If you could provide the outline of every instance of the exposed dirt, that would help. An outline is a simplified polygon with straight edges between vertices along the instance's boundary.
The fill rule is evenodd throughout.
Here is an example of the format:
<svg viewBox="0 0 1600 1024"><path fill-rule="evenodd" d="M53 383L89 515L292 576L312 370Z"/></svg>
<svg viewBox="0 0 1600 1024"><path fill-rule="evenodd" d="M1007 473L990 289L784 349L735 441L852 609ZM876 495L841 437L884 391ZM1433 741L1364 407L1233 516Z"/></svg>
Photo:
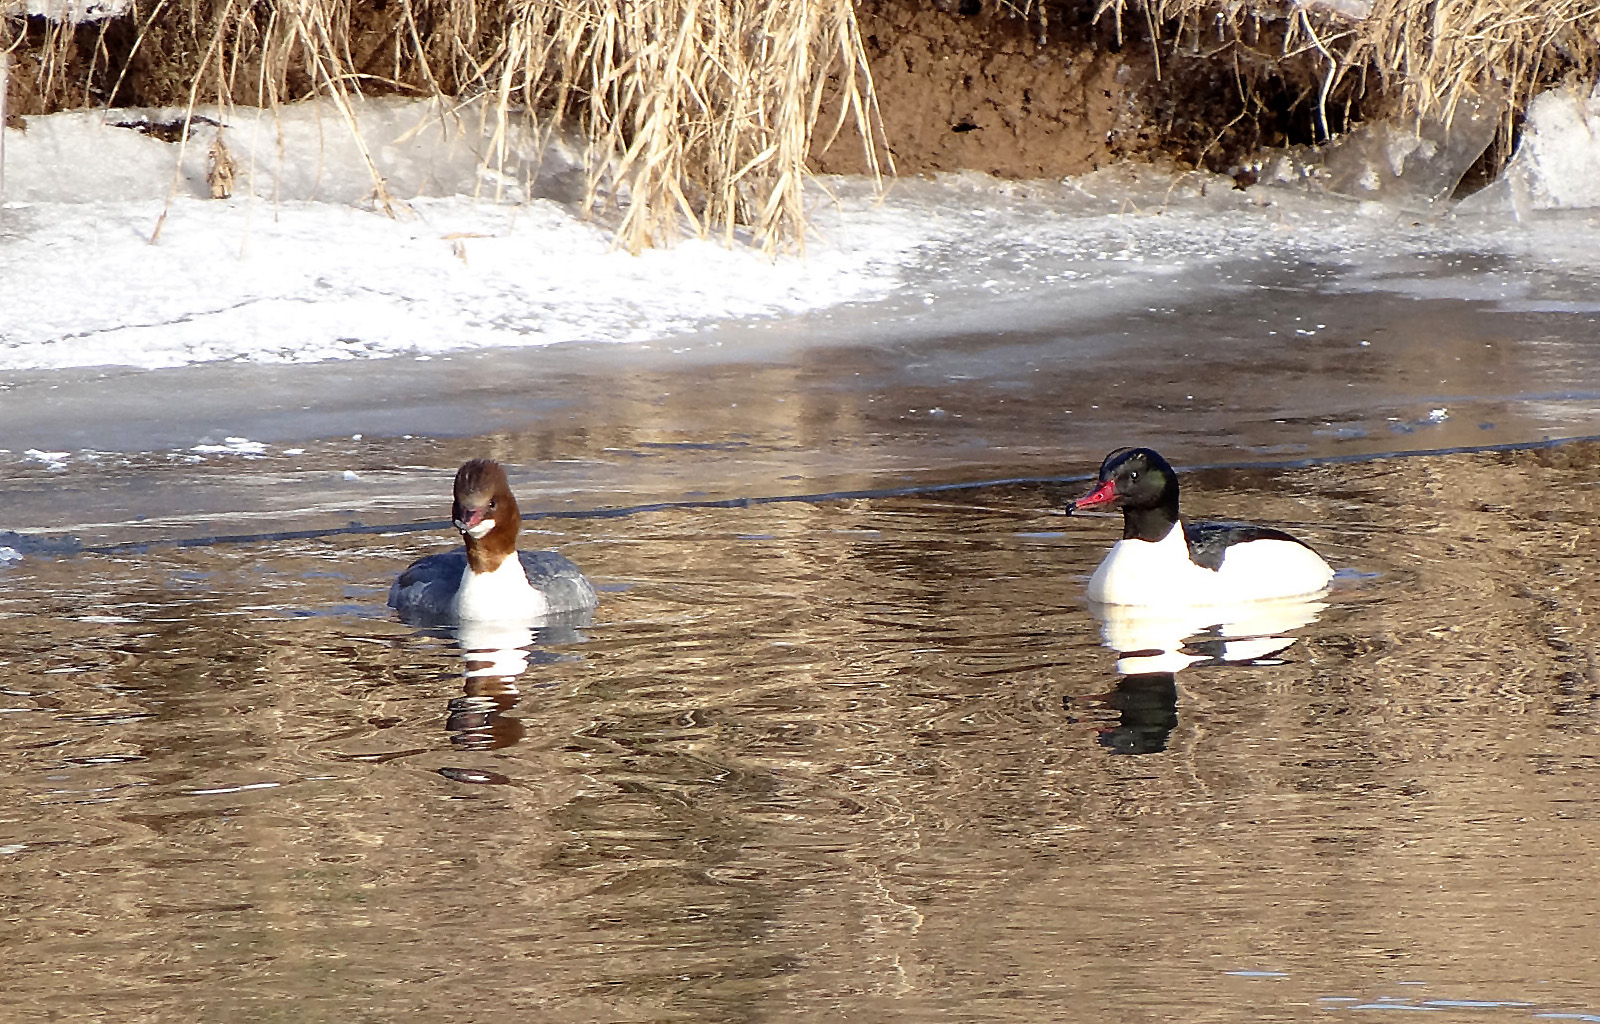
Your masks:
<svg viewBox="0 0 1600 1024"><path fill-rule="evenodd" d="M1015 179L1075 175L1123 159L1160 160L1225 170L1263 146L1313 141L1317 80L1309 63L1263 57L1283 49L1271 38L1172 42L1184 35L1180 25L1159 26L1160 45L1152 44L1148 23L1115 25L1110 18L1094 19L1096 5L1077 2L1002 2L998 0L858 0L857 17L869 57L889 153L901 175L973 169ZM16 31L7 110L24 116L80 106L154 106L186 103L211 32L208 19L151 19L141 40L131 17L61 29L37 18L0 25L0 46ZM238 54L201 84L202 102L221 94L245 105L297 99L317 91L303 70L280 66L278 76L261 74L260 40L268 26L254 15L232 27L227 46ZM420 68L400 59L398 6L378 2L353 6L348 56L366 91L422 91L428 83ZM831 138L838 105L825 114L812 150L814 170L856 174L868 169L853 125ZM1372 99L1347 88L1337 99L1335 131L1377 109ZM1252 32L1270 32L1270 23L1256 21ZM441 86L454 87L440 64Z"/></svg>
<svg viewBox="0 0 1600 1024"><path fill-rule="evenodd" d="M857 11L888 143L897 172L907 174L976 169L1018 179L1057 176L1089 171L1127 155L1146 155L1157 148L1145 130L1140 88L1155 77L1148 58L1096 46L1081 29L1041 33L1037 22L978 7L970 13L905 2L863 3ZM866 169L858 134L848 129L827 150L815 153L815 167L823 172L858 173Z"/></svg>
<svg viewBox="0 0 1600 1024"><path fill-rule="evenodd" d="M1252 50L1229 43L1202 54L1193 46L1174 46L1179 26L1163 26L1160 46L1153 45L1146 25L1124 24L1121 36L1111 19L1094 20L1092 4L1028 4L1033 13L1023 18L995 0L947 0L930 4L907 0L862 0L857 9L888 144L898 174L917 174L970 169L1018 179L1079 174L1122 159L1163 160L1224 170L1261 147L1313 141L1316 125L1313 98L1320 84L1309 64L1251 59ZM824 150L828 132L820 132L813 167L823 172L858 173L867 170L858 136L848 127ZM1354 121L1380 100L1345 90L1334 113L1335 131ZM1272 52L1272 40L1262 39L1261 52Z"/></svg>

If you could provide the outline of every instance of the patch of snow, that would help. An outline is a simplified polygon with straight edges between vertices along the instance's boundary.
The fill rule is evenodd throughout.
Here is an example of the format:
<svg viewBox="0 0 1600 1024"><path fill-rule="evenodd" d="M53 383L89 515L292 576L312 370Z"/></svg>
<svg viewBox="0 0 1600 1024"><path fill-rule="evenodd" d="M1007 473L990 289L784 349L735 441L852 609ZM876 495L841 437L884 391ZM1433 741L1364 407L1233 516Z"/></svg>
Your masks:
<svg viewBox="0 0 1600 1024"><path fill-rule="evenodd" d="M448 112L431 102L371 100L353 109L367 149L395 201L391 218L372 203L373 177L339 110L325 101L271 111L209 109L185 148L129 126L168 124L175 111L73 112L27 119L27 132L10 131L5 203L0 209L0 280L22 283L29 301L0 303L0 371L56 371L110 364L149 369L213 362L306 363L577 343L637 343L695 334L717 324L825 313L887 340L901 331L1017 330L1165 307L1196 287L1228 287L1229 266L1307 260L1370 267L1379 287L1416 278L1387 270L1387 262L1466 245L1484 251L1542 251L1551 241L1507 239L1500 224L1464 243L1460 224L1423 222L1390 203L1401 179L1430 197L1440 187L1446 139L1375 134L1348 150L1350 174L1377 175L1379 192L1361 204L1284 189L1235 189L1227 178L1116 167L1064 182L1002 182L976 173L894 181L884 197L861 179L821 179L811 192L813 230L803 254L769 255L694 237L634 256L615 248L609 225L584 218L574 198L581 171L571 146L537 154L527 139L511 138L496 157L489 127L475 106ZM220 139L235 163L233 198L213 199L205 177L209 148ZM1512 280L1496 296L1479 276L1440 284L1514 301L1529 290ZM1464 136L1449 141L1451 169L1468 155ZM1592 262L1576 241L1564 250Z"/></svg>
<svg viewBox="0 0 1600 1024"><path fill-rule="evenodd" d="M0 15L7 17L41 17L55 22L76 24L99 21L120 16L128 11L133 5L133 0L20 0L20 2L0 4Z"/></svg>
<svg viewBox="0 0 1600 1024"><path fill-rule="evenodd" d="M443 106L433 101L354 98L346 114L330 102L297 104L276 109L196 107L183 141L184 108L134 108L75 111L26 118L26 131L9 135L5 199L23 202L62 202L164 200L170 197L212 199L213 146L220 144L231 164L231 195L283 202L371 203L376 199L373 166L381 174L387 194L400 204L419 197L472 196L516 202L538 197L571 200L579 197L583 176L577 149L558 139L541 154L531 133L514 128L498 141L481 104Z"/></svg>
<svg viewBox="0 0 1600 1024"><path fill-rule="evenodd" d="M203 454L221 454L260 455L264 453L268 447L265 443L253 441L243 437L235 437L231 436L225 438L222 444L204 443L193 446L190 451Z"/></svg>
<svg viewBox="0 0 1600 1024"><path fill-rule="evenodd" d="M635 257L614 248L609 226L583 219L559 183L574 165L557 150L546 153L536 179L533 155L512 147L517 187L501 194L478 189L487 146L478 122L444 118L432 104L370 101L359 108L363 136L396 202L392 218L362 202L374 187L363 158L330 104L313 104L245 114L222 133L238 166L234 198L209 200L203 173L207 142L219 129L203 124L180 161L178 145L115 124L156 121L174 112L73 112L27 119L27 132L8 131L7 202L0 210L0 279L28 282L30 302L0 304L0 369L54 369L99 365L157 368L212 361L309 362L570 342L629 342L682 333L718 320L795 313L881 297L895 287L902 266L923 238L917 233L844 231L850 242L777 258L694 238Z"/></svg>
<svg viewBox="0 0 1600 1024"><path fill-rule="evenodd" d="M1364 20L1370 16L1372 7L1371 0L1307 0L1306 6L1315 9L1335 14L1354 21Z"/></svg>
<svg viewBox="0 0 1600 1024"><path fill-rule="evenodd" d="M44 451L37 449L27 449L22 453L27 460L41 462L51 469L55 470L65 468L68 460L72 454L68 452L58 452Z"/></svg>

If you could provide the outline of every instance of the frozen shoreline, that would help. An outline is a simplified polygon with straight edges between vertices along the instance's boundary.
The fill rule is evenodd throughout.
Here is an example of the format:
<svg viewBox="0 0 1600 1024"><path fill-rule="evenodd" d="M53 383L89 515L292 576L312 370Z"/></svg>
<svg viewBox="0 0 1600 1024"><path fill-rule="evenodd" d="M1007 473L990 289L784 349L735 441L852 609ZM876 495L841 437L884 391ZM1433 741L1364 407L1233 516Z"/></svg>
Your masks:
<svg viewBox="0 0 1600 1024"><path fill-rule="evenodd" d="M97 127L89 114L33 119L18 167L65 164L55 199L36 193L0 207L0 278L26 301L0 304L1 529L81 532L86 541L231 532L236 524L414 520L437 501L438 475L463 457L490 452L523 468L531 507L589 508L693 497L731 498L1068 473L1135 435L1189 464L1522 442L1600 433L1600 370L1587 353L1600 331L1600 213L1593 209L1449 216L1280 188L1236 190L1224 179L1123 168L1068 182L1006 183L975 175L898 182L880 201L863 181L829 180L807 252L778 258L695 240L635 257L612 249L602 225L579 220L568 199L544 196L516 206L456 194L414 197L396 220L357 205L366 169L323 151L320 176L269 181L278 198L174 199L157 244L148 241L171 181L171 146L128 129ZM475 162L439 163L398 152L394 182L422 192L473 189ZM113 183L71 155L108 131L128 152ZM383 123L398 134L410 123L392 108ZM309 119L290 138L319 138Z"/></svg>
<svg viewBox="0 0 1600 1024"><path fill-rule="evenodd" d="M1280 188L1234 189L1227 178L1123 168L1065 182L1001 182L978 175L898 181L881 200L863 180L828 179L815 188L814 234L805 252L775 258L694 238L632 257L611 247L606 223L577 215L574 157L557 146L539 161L518 152L488 180L471 117L443 118L429 104L370 101L361 106L363 136L398 201L393 219L372 210L370 171L344 126L315 105L289 108L277 116L236 111L226 130L199 124L174 178L175 145L129 127L173 112L70 113L30 119L27 132L10 132L5 203L0 208L0 276L27 298L0 306L0 372L122 366L150 369L213 362L293 363L424 355L572 342L638 342L687 335L712 325L877 303L873 324L892 333L925 315L1010 328L1062 315L1052 293L1072 289L1075 311L1171 302L1174 280L1205 273L1245 253L1262 260L1367 263L1379 277L1392 261L1460 249L1526 262L1529 278L1546 268L1600 274L1600 251L1580 237L1599 223L1592 210L1539 216L1485 199L1468 219ZM220 131L239 166L234 199L207 199L206 146ZM1550 167L1583 167L1578 142L1527 147ZM1460 286L1473 292L1497 283L1467 275Z"/></svg>

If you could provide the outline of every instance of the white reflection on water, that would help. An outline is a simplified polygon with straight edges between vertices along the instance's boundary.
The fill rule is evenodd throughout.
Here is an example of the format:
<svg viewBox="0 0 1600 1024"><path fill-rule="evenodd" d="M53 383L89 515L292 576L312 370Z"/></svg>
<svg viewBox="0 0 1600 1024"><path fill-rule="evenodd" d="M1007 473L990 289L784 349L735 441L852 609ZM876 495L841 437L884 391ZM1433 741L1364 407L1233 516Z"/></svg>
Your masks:
<svg viewBox="0 0 1600 1024"><path fill-rule="evenodd" d="M462 695L450 699L445 726L455 747L469 749L498 749L518 743L525 736L521 720L509 714L523 698L522 679L532 663L553 662L561 657L544 648L568 645L582 639L579 627L592 623L592 611L573 615L546 617L530 622L513 621L464 623L438 632L452 639L461 659Z"/></svg>
<svg viewBox="0 0 1600 1024"><path fill-rule="evenodd" d="M1089 608L1100 623L1103 644L1120 655L1113 668L1119 677L1111 690L1098 701L1119 714L1117 724L1100 729L1098 742L1118 754L1151 754L1166 751L1168 738L1178 724L1177 673L1198 665L1267 665L1297 641L1287 633L1311 624L1326 607L1326 592L1308 597L1217 605L1130 606L1089 602Z"/></svg>
<svg viewBox="0 0 1600 1024"><path fill-rule="evenodd" d="M1104 645L1122 655L1114 666L1119 674L1175 673L1199 663L1247 663L1270 657L1292 646L1295 638L1281 635L1310 624L1327 605L1325 593L1308 597L1217 605L1131 606L1090 603L1090 610L1100 622ZM1204 633L1204 642L1190 642Z"/></svg>
<svg viewBox="0 0 1600 1024"><path fill-rule="evenodd" d="M461 624L452 631L463 660L463 674L469 685L474 679L494 678L510 683L527 670L530 650L534 642L533 625L515 622L474 622Z"/></svg>

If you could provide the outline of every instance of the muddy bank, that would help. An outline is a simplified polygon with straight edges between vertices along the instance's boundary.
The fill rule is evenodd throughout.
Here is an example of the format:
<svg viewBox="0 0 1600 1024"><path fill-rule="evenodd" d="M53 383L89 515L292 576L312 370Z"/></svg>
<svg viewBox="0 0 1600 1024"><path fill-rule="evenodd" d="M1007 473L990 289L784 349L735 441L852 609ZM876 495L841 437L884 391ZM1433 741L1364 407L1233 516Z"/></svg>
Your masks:
<svg viewBox="0 0 1600 1024"><path fill-rule="evenodd" d="M1153 39L1147 26L1096 18L1090 6L1041 8L1023 18L1006 4L912 4L897 0L867 0L856 7L888 148L898 174L921 174L972 170L1020 180L1082 174L1125 159L1227 170L1261 148L1312 142L1315 137L1315 111L1307 104L1318 88L1313 68L1303 60L1251 68L1248 84L1239 65ZM824 120L812 162L817 171L860 174L867 169L858 135L846 124L829 146L835 116ZM1384 112L1388 103L1375 94L1350 98L1338 113L1336 128L1357 122L1369 111Z"/></svg>
<svg viewBox="0 0 1600 1024"><path fill-rule="evenodd" d="M1118 160L1154 160L1226 171L1264 148L1308 142L1398 114L1448 115L1458 96L1485 96L1501 122L1500 159L1529 96L1568 75L1583 79L1596 67L1597 12L1569 9L1557 0L1516 12L1488 4L1469 13L1477 34L1493 41L1468 50L1450 35L1378 0L1312 3L1289 14L1266 5L1209 6L1202 0L1091 5L1007 0L807 0L805 20L731 2L715 17L698 7L666 6L608 48L590 46L609 6L599 1L580 10L535 3L519 15L577 55L561 63L542 50L517 51L519 23L502 9L465 0L416 6L317 1L312 12L328 24L318 32L266 4L246 15L199 0L144 14L136 4L107 19L62 26L40 17L0 18L0 46L12 54L8 109L19 117L78 107L171 106L191 101L268 105L353 89L369 94L497 95L500 64L533 84L502 101L565 116L596 139L644 146L647 152L692 154L679 173L693 186L677 199L714 206L720 183L744 190L742 217L763 191L746 169L725 182L750 140L784 138L785 160L809 158L812 170L853 173L872 169L860 125L901 175L970 169L1018 179L1079 174ZM675 23L683 32L683 64L645 68L657 58L604 66L595 53L621 59ZM639 109L606 105L611 74L625 77ZM824 77L834 86L814 127L806 98ZM775 104L759 119L740 113L758 92Z"/></svg>
<svg viewBox="0 0 1600 1024"><path fill-rule="evenodd" d="M1313 140L1317 71L1307 59L1256 60L1247 64L1172 43L1170 25L1151 36L1151 22L1100 17L1087 5L1029 5L1027 17L1007 2L921 3L902 0L862 0L854 10L881 120L881 139L901 175L970 170L1023 179L1080 174L1120 160L1152 160L1223 170L1260 148ZM6 104L12 128L26 130L25 117L83 107L167 107L187 104L218 12L180 24L156 17L142 29L126 16L64 28L36 18L0 22L0 44L13 48ZM352 13L342 65L367 94L472 93L476 83L427 55L403 53L409 30L399 9L381 6ZM226 77L211 69L198 94L202 102L266 105L311 97L325 91L306 70L253 46L241 28L220 43L240 53ZM830 97L811 143L811 168L823 173L861 173L871 170L855 120L847 114L842 125L837 94ZM1376 94L1341 92L1335 130L1387 108ZM1258 24L1253 42L1268 52L1277 42Z"/></svg>

